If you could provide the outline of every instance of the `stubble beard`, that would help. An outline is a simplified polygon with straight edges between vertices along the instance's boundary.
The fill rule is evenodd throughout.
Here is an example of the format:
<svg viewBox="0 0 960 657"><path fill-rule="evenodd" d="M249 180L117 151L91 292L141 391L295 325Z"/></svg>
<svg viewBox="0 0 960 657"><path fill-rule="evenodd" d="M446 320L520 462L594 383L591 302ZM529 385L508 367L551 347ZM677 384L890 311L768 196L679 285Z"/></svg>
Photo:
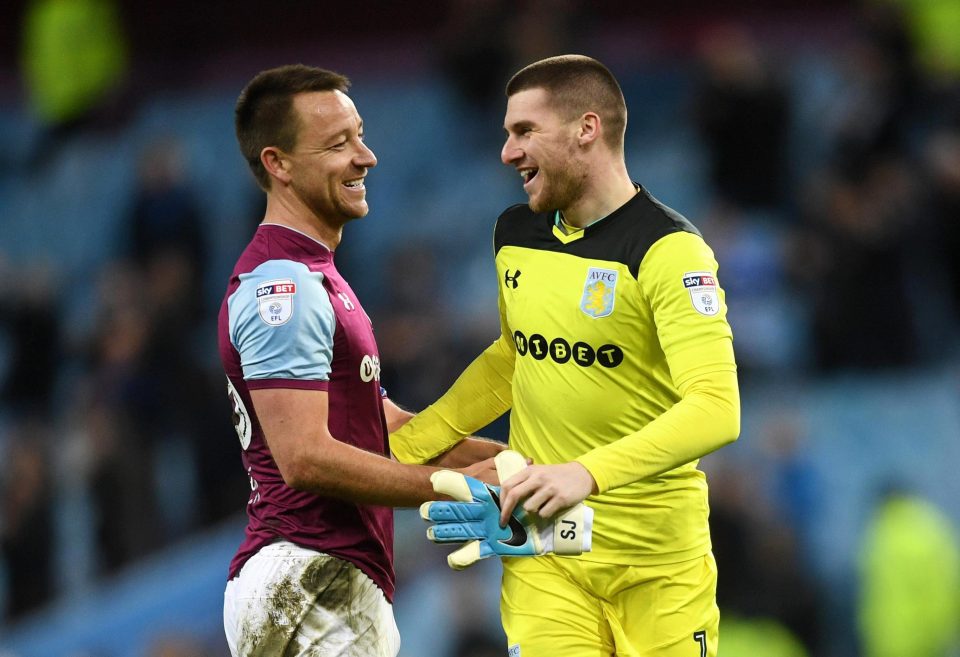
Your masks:
<svg viewBox="0 0 960 657"><path fill-rule="evenodd" d="M556 210L564 211L574 205L582 194L587 176L584 170L584 163L581 159L581 155L575 143L571 142L555 150L552 157L556 164L545 168L541 166L539 175L545 175L539 197L536 201L530 198L530 207L535 212L546 212Z"/></svg>
<svg viewBox="0 0 960 657"><path fill-rule="evenodd" d="M370 210L365 196L363 202L351 202L339 195L337 189L331 189L325 194L295 185L294 188L300 198L314 214L324 222L332 227L341 227L349 222L366 216Z"/></svg>
<svg viewBox="0 0 960 657"><path fill-rule="evenodd" d="M577 162L574 160L565 162L556 168L545 172L542 167L539 175L546 174L541 192L536 198L531 197L528 204L531 210L537 213L558 210L563 210L572 206L582 193L584 176L576 174Z"/></svg>

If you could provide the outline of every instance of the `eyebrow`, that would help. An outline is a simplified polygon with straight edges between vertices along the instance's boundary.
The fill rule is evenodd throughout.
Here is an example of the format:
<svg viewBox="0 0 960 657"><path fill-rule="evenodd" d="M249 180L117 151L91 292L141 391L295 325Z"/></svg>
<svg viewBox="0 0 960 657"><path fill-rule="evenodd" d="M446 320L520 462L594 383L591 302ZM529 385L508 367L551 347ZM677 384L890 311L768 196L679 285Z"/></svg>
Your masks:
<svg viewBox="0 0 960 657"><path fill-rule="evenodd" d="M341 139L348 139L352 132L352 128L348 127L328 136L323 143L330 145L335 145ZM363 134L363 121L361 120L357 129L358 134Z"/></svg>
<svg viewBox="0 0 960 657"><path fill-rule="evenodd" d="M528 120L520 120L508 125L504 126L505 131L516 131L520 129L527 128L533 128L535 124Z"/></svg>
<svg viewBox="0 0 960 657"><path fill-rule="evenodd" d="M333 135L336 137L349 137L353 133L353 129L352 125L341 130ZM362 134L364 130L364 124L362 119L361 119L356 129L357 134Z"/></svg>

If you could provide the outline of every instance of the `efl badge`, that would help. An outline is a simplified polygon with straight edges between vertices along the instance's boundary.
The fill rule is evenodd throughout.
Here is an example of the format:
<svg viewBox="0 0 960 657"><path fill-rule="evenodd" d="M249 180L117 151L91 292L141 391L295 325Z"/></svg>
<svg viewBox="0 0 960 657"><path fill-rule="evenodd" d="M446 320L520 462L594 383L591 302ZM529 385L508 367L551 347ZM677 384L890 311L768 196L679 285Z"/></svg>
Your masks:
<svg viewBox="0 0 960 657"><path fill-rule="evenodd" d="M710 316L718 314L720 302L716 280L711 272L692 272L684 274L683 281L684 286L690 293L692 304L696 311L703 315Z"/></svg>
<svg viewBox="0 0 960 657"><path fill-rule="evenodd" d="M296 284L290 279L283 279L264 283L258 286L256 293L259 315L264 322L272 326L278 326L286 323L291 318L293 311L293 299L296 292Z"/></svg>
<svg viewBox="0 0 960 657"><path fill-rule="evenodd" d="M614 307L615 291L618 275L618 271L591 267L588 271L579 308L586 314L594 318L606 317L612 313Z"/></svg>

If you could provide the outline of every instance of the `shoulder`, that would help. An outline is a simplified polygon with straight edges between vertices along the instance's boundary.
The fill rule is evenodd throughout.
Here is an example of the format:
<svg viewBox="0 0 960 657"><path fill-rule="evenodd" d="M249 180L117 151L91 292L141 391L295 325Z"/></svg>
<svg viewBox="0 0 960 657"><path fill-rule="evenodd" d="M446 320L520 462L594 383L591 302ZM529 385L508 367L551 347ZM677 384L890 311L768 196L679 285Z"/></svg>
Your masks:
<svg viewBox="0 0 960 657"><path fill-rule="evenodd" d="M328 296L323 284L324 276L322 272L312 270L303 263L290 260L277 259L262 261L249 271L239 274L239 284L228 299L228 312L232 326L257 317L269 325L287 324L296 307L320 307L324 312L329 303Z"/></svg>
<svg viewBox="0 0 960 657"><path fill-rule="evenodd" d="M620 250L627 249L626 259L629 263L638 265L653 245L666 236L674 234L688 234L700 237L700 232L686 217L659 201L641 186L635 198L623 209L624 213L609 225L606 237L612 247L619 245Z"/></svg>
<svg viewBox="0 0 960 657"><path fill-rule="evenodd" d="M661 203L640 186L637 194L626 204L607 217L585 229L587 239L571 243L569 251L583 257L618 262L626 266L634 278L638 277L641 264L655 245L664 238L673 235L688 235L700 240L700 234L696 227L681 214Z"/></svg>
<svg viewBox="0 0 960 657"><path fill-rule="evenodd" d="M641 264L641 284L655 286L665 282L670 286L681 284L684 289L703 285L718 286L717 275L718 266L713 252L699 234L684 232L675 232L663 236L650 247Z"/></svg>
<svg viewBox="0 0 960 657"><path fill-rule="evenodd" d="M313 274L323 277L322 271L314 271L305 263L300 261L282 257L275 257L267 259L263 259L256 263L246 272L241 274L241 279L253 279L260 280L274 276L290 276L298 278L309 274Z"/></svg>
<svg viewBox="0 0 960 657"><path fill-rule="evenodd" d="M686 232L700 235L699 230L685 216L658 200L644 186L639 186L638 195L638 211L643 213L649 220L651 224L659 227L665 232Z"/></svg>
<svg viewBox="0 0 960 657"><path fill-rule="evenodd" d="M497 219L494 236L495 254L504 246L511 245L530 245L548 235L552 224L551 213L534 213L527 204L516 204L506 209Z"/></svg>

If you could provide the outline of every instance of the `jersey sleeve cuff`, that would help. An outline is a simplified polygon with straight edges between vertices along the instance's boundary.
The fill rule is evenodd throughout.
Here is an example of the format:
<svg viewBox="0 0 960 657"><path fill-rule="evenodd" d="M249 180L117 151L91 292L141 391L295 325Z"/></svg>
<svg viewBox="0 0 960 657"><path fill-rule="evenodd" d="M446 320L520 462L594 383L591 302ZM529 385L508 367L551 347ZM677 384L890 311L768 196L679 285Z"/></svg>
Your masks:
<svg viewBox="0 0 960 657"><path fill-rule="evenodd" d="M609 484L606 478L601 474L602 470L601 465L597 462L599 459L592 451L575 459L575 461L583 466L590 474L596 482L598 490L598 494L604 494L609 488Z"/></svg>
<svg viewBox="0 0 960 657"><path fill-rule="evenodd" d="M325 391L329 389L329 380L323 380L282 379L250 379L246 380L247 388L251 390L258 389L287 389L318 390Z"/></svg>

